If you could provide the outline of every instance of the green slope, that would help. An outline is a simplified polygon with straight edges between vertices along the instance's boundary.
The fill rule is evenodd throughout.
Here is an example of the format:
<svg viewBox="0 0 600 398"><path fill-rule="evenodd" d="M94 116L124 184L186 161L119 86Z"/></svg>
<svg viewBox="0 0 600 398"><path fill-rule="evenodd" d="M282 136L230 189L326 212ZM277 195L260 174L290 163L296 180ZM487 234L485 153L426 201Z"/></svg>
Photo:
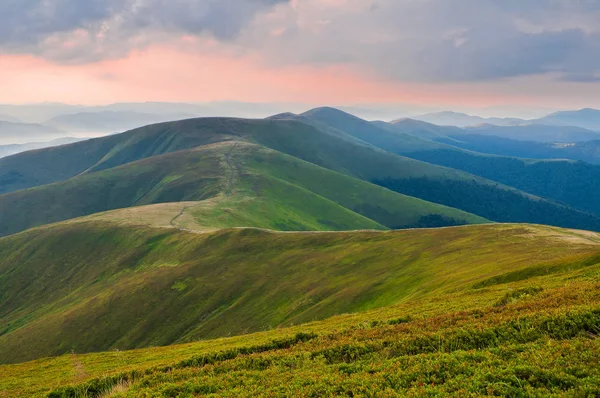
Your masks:
<svg viewBox="0 0 600 398"><path fill-rule="evenodd" d="M475 285L510 275L508 281L526 277L537 269L545 274L565 263L572 267L596 264L599 238L596 234L522 225L494 225L386 232L299 233L275 233L249 229L225 230L208 234L195 234L171 229L118 226L112 223L84 222L44 227L0 239L0 357L2 362L21 361L47 355L161 345L260 330L325 318L332 315L382 307L403 301L431 299L441 294L471 289Z"/></svg>
<svg viewBox="0 0 600 398"><path fill-rule="evenodd" d="M400 150L406 151L411 150L436 149L445 146L442 144L422 139L412 134L407 134L382 128L375 123L372 123L337 109L328 107L311 109L300 116L331 126L351 136L382 149L394 153Z"/></svg>
<svg viewBox="0 0 600 398"><path fill-rule="evenodd" d="M136 160L219 141L250 141L334 171L384 186L400 193L462 210L495 221L540 223L581 229L600 230L600 218L499 184L467 173L392 154L332 127L319 128L317 124L285 119L249 120L242 119L208 118L181 121L150 126L111 137L0 159L0 191L7 192L16 189L70 178L112 168ZM423 141L415 137L406 136L416 145ZM352 123L362 121L351 116ZM67 160L73 156L73 165Z"/></svg>
<svg viewBox="0 0 600 398"><path fill-rule="evenodd" d="M584 271L565 272L495 288L443 295L433 303L417 302L359 314L336 317L326 321L234 338L213 340L171 347L81 355L70 355L0 368L5 377L1 383L9 393L33 396L50 392L48 397L97 396L139 397L144 396L209 396L228 397L284 396L321 397L357 396L445 396L478 397L484 396L591 397L600 394L600 371L597 366L600 347L597 330L600 325L600 311L596 284L588 277L599 270L597 264ZM568 287L561 286L566 279L570 281Z"/></svg>
<svg viewBox="0 0 600 398"><path fill-rule="evenodd" d="M514 141L499 137L470 134L463 130L453 127L431 125L427 123L408 120L403 120L396 123L378 123L377 126L397 133L441 141L436 148L429 143L420 147L415 145L401 147L395 146L393 140L379 143L379 147L404 156L434 164L460 170L511 186L529 193L565 204L579 210L600 215L600 204L596 199L600 193L600 166L582 162L564 161L568 156L565 151L569 151L577 145L554 148L552 143ZM536 161L530 158L559 158L563 161L548 159ZM503 131L512 127L496 127ZM512 154L504 148L515 149ZM503 157L503 151L508 153ZM512 156L523 157L519 159Z"/></svg>
<svg viewBox="0 0 600 398"><path fill-rule="evenodd" d="M231 135L227 126L223 125L221 119L207 119L201 124L188 121L158 124L107 137L98 138L63 146L32 151L0 159L0 193L4 193L65 180L86 172L99 171L149 157L205 145L230 139Z"/></svg>
<svg viewBox="0 0 600 398"><path fill-rule="evenodd" d="M317 108L302 115L333 127L386 151L428 162L421 164L430 166L434 164L451 167L444 176L437 175L425 166L419 167L412 164L413 169L426 170L423 174L379 175L371 175L365 178L372 182L398 192L467 211L498 222L528 222L595 230L599 230L599 216L588 213L594 205L578 206L583 202L588 201L595 197L594 187L590 186L588 194L585 198L577 198L578 192L587 189L580 184L588 175L575 176L573 183L566 186L579 188L571 194L565 193L560 184L560 177L553 179L542 173L522 176L524 180L534 180L538 178L545 182L524 184L518 178L507 174L514 171L507 168L495 173L494 157L472 153L447 145L401 133L397 130L383 129L374 124L333 108ZM462 167L464 158L471 155L477 157L479 167ZM501 183L516 184L517 188L527 187L531 195L543 195L538 197L529 196L523 192L509 189ZM493 182L489 179L485 180L474 175L486 177L504 177ZM462 174L456 169L461 169L474 174ZM576 204L579 210L568 206ZM449 170L454 171L458 174L451 175ZM539 185L548 185L545 190ZM569 172L560 174L564 177Z"/></svg>
<svg viewBox="0 0 600 398"><path fill-rule="evenodd" d="M600 215L600 204L597 199L600 194L600 166L582 162L558 160L543 160L521 159L512 157L494 156L450 149L418 151L404 155L420 160L465 171L474 174L505 184L509 185L529 193L554 200L580 210Z"/></svg>
<svg viewBox="0 0 600 398"><path fill-rule="evenodd" d="M113 220L117 217L126 220L134 217L138 223L153 224L161 212L159 225L201 230L228 227L255 227L279 230L343 230L401 228L454 225L487 222L483 218L450 208L408 197L259 146L242 142L226 142L149 158L104 171L89 173L61 182L2 195L3 208L0 212L0 235L7 235L36 226L120 208L172 202L194 202L179 206L173 205L136 209L103 215Z"/></svg>
<svg viewBox="0 0 600 398"><path fill-rule="evenodd" d="M230 208L229 214L236 214L242 211L253 216L261 215L266 222L274 223L279 220L275 217L280 211L266 207L264 199L253 201L247 198L271 198L271 203L277 203L277 208L282 210L288 207L311 209L314 207L303 202L302 192L310 192L322 199L331 201L387 227L392 229L455 225L487 222L483 218L455 209L435 204L399 194L360 180L322 168L272 150L257 150L253 147L239 145L232 154L232 163L243 164L243 169L237 172L244 177L236 185L233 200L218 206L217 212L224 208ZM282 230L299 230L293 226L279 227L275 224L267 225L256 223L225 222L220 221L216 226L257 226ZM325 211L316 211L322 222L326 224L332 213ZM220 216L213 213L215 217L202 217L201 219L216 218ZM301 219L310 219L309 214L304 214ZM331 229L337 230L350 228L340 228L333 225ZM244 149L251 151L245 155Z"/></svg>

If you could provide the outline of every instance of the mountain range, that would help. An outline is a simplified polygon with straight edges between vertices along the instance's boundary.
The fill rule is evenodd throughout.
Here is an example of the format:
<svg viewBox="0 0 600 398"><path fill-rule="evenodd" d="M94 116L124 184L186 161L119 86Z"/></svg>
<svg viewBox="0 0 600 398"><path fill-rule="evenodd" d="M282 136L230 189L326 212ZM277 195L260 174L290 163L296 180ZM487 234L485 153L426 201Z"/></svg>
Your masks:
<svg viewBox="0 0 600 398"><path fill-rule="evenodd" d="M435 112L411 117L412 119L443 126L451 126L464 127L482 124L489 124L501 126L509 126L518 125L526 123L526 120L517 118L484 118L482 117L469 115L464 113L448 111L444 111L440 112Z"/></svg>
<svg viewBox="0 0 600 398"><path fill-rule="evenodd" d="M100 111L96 112L80 112L66 115L56 116L44 122L43 124L63 131L76 132L94 132L109 133L132 129L139 126L194 117L194 114L180 113L174 113L156 114L126 111Z"/></svg>
<svg viewBox="0 0 600 398"><path fill-rule="evenodd" d="M559 111L537 119L503 118L485 118L457 112L446 111L414 116L411 116L412 119L427 122L433 124L446 126L469 127L484 124L499 126L541 125L550 126L577 127L595 131L600 131L600 110L586 108L581 110L571 111Z"/></svg>
<svg viewBox="0 0 600 398"><path fill-rule="evenodd" d="M0 158L23 152L38 149L55 146L58 146L75 142L79 141L82 139L66 137L44 142L31 142L23 144L18 144L0 145Z"/></svg>
<svg viewBox="0 0 600 398"><path fill-rule="evenodd" d="M196 117L217 116L229 117L240 116L261 118L287 108L297 110L306 109L306 105L292 104L247 103L231 101L193 104L152 102L140 103L120 103L98 106L86 106L48 103L25 105L0 105L0 121L21 124L21 130L28 129L34 133L40 125L65 132L62 137L75 133L94 133L98 135L125 131L143 125ZM537 119L501 118L486 118L448 111L418 115L409 116L414 120L422 121L441 126L452 126L464 128L475 129L480 133L488 133L492 135L504 134L505 138L536 141L563 141L574 138L574 142L594 140L598 138L596 131L600 131L600 111L592 109L583 109L578 111L562 111ZM394 113L394 106L375 107L345 106L338 109L375 118L388 117ZM26 141L6 142L8 126L0 126L0 144L14 143L23 145ZM398 106L398 112L405 113L404 106ZM498 132L496 126L506 127ZM54 135L51 139L61 138ZM397 119L393 124L403 119Z"/></svg>
<svg viewBox="0 0 600 398"><path fill-rule="evenodd" d="M23 123L17 123L0 121L0 145L17 144L21 144L34 141L48 141L54 139L60 138L65 136L65 133L55 128L39 124Z"/></svg>
<svg viewBox="0 0 600 398"><path fill-rule="evenodd" d="M487 373L470 366L467 373L480 377L499 391L510 392L502 375L537 370L539 360L513 356L530 350L577 363L581 344L596 344L596 339L584 337L600 324L595 305L600 254L600 166L576 160L508 156L505 152L570 154L597 141L574 141L578 137L593 138L594 131L533 126L446 127L406 118L389 123L368 121L335 108L321 107L300 114L288 112L261 119L203 117L152 124L117 134L27 151L0 158L0 364L0 387L14 395L71 396L117 393L154 396L233 391L225 374L247 381L250 391L266 372L275 372L266 383L274 394L283 391L275 376L299 371L307 378L311 368L344 377L374 371L368 361L384 367L401 357L402 368L417 371L416 357L429 369L444 355L471 355L494 356L500 348L516 350L506 358L491 359ZM582 364L580 374L553 391L593 386L595 380ZM539 389L554 388L551 382L535 382L528 373L518 380ZM460 371L452 367L443 380L461 380ZM18 383L16 375L31 372L31 383ZM520 131L538 138L538 142L520 140ZM564 367L557 364L553 374L563 376ZM326 386L309 390L318 397ZM559 146L555 137L574 142ZM452 388L436 378L443 391ZM388 387L377 385L373 389L383 393ZM197 381L211 373L212 381Z"/></svg>

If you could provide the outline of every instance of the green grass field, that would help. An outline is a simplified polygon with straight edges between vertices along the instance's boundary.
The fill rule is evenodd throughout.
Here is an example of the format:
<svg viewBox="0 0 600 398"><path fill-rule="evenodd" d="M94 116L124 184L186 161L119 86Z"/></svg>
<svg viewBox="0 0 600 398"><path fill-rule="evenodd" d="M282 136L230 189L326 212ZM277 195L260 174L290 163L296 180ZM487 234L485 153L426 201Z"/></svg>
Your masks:
<svg viewBox="0 0 600 398"><path fill-rule="evenodd" d="M523 222L600 231L600 217L464 172L396 155L385 150L376 148L376 143L389 150L383 143L367 140L377 135L393 141L395 146L429 146L428 142L411 136L388 132L340 111L332 126L305 118L297 120L276 119L254 120L223 118L203 118L151 125L113 136L84 141L64 146L28 152L0 159L0 200L5 210L0 213L0 237L35 226L109 210L149 204L203 200L219 195L221 186L214 186L217 178L220 182L229 171L224 168L222 156L207 155L207 159L195 159L190 153L221 145L252 143L288 156L286 161L276 160L277 164L302 161L374 185L382 186L403 195L427 201L452 208L497 222ZM465 223L455 217L447 217L440 213L421 214L415 219L408 210L390 212L392 205L380 209L368 200L371 195L361 194L363 203L350 203L350 210L391 228L455 225ZM289 216L293 229L312 229L324 218L312 214L306 226L300 228L297 221L305 216L297 213ZM273 181L275 167L261 167L274 190L285 190L279 181ZM315 190L327 184L305 180L302 184L311 183L311 193L322 195ZM296 174L288 168L286 173L277 177L285 181ZM337 208L338 217L332 224L342 226L344 215ZM314 196L310 201L319 202L320 208L331 207ZM349 223L355 226L366 221L356 219ZM320 229L342 229L320 224ZM333 202L340 204L345 190ZM388 197L383 202L391 201L391 194L377 194ZM383 218L394 222L382 223ZM426 208L422 203L416 207Z"/></svg>
<svg viewBox="0 0 600 398"><path fill-rule="evenodd" d="M20 364L0 366L0 390L7 396L99 397L194 396L209 394L216 396L476 396L594 396L600 392L600 338L599 236L591 233L525 225L490 225L395 232L315 233L270 233L250 230L228 231L205 235L187 234L187 241L173 250L181 254L197 237L217 245L240 270L245 259L273 259L271 272L246 272L255 287L261 279L271 288L253 290L251 295L241 294L220 317L224 323L228 312L233 316L229 327L241 326L251 311L255 318L277 309L280 323L262 324L260 333L124 352L118 344L105 353L80 354L66 350L63 355ZM294 298L306 304L321 285L326 290L338 284L334 304L324 297L305 306L305 316L289 317L290 302L280 299L295 289ZM184 296L207 287L199 281L179 277L165 281L165 290L151 294L169 301L166 289ZM149 272L162 269L161 279L178 267L152 264L157 259L149 252L141 267L127 272ZM189 316L190 308L180 304L165 321L164 333L177 328L177 318ZM291 255L299 273L286 269L286 281L276 289L280 267L286 268ZM127 307L131 315L133 303L113 302L114 308ZM164 259L168 244L154 247ZM84 336L103 323L101 317L94 317L94 326ZM5 333L1 338L3 348L11 341ZM262 242L255 252L253 242ZM138 231L138 240L147 232ZM285 247L292 240L294 249ZM201 336L192 334L191 342ZM210 256L204 245L204 257ZM55 335L44 326L47 335ZM321 318L326 320L299 323Z"/></svg>
<svg viewBox="0 0 600 398"><path fill-rule="evenodd" d="M488 222L485 219L459 210L409 197L260 146L243 142L225 142L150 158L131 163L115 168L75 177L65 181L11 193L0 196L3 208L0 214L0 235L7 235L40 225L117 209L124 209L115 214L100 215L95 217L122 218L124 222L132 217L137 222L152 225L157 219L157 212L168 218L167 209L171 210L169 222L159 217L162 225L179 226L185 220L186 229L202 230L235 227L255 227L279 230L338 230L379 229L455 225ZM180 202L198 202L186 204L184 209L174 204ZM134 207L161 204L140 209Z"/></svg>
<svg viewBox="0 0 600 398"><path fill-rule="evenodd" d="M0 239L0 290L3 294L0 304L0 357L5 363L34 359L43 356L170 344L251 332L323 319L333 315L379 308L406 301L436 297L441 294L467 290L493 279L521 280L531 272L543 272L595 260L598 249L598 234L567 231L549 227L518 225L491 225L383 232L277 233L255 229L237 229L198 234L173 229L124 226L106 222L65 222Z"/></svg>

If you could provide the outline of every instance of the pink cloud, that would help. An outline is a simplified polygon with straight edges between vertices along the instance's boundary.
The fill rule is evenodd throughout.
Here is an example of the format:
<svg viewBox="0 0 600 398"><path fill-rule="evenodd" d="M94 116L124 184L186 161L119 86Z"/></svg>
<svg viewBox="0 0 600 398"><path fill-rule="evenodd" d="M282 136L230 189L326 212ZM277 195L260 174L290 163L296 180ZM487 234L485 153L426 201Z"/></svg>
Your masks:
<svg viewBox="0 0 600 398"><path fill-rule="evenodd" d="M159 46L144 51L134 52L125 58L82 65L59 65L30 56L0 55L0 102L13 103L48 101L58 101L71 103L92 104L127 101L199 101L236 100L254 102L267 102L278 101L323 104L382 103L407 103L429 105L483 106L508 103L539 104L541 98L533 98L526 94L512 91L504 84L449 84L435 85L400 83L383 81L349 65L337 65L320 68L305 66L266 68L258 57L241 57L211 53L198 54ZM193 39L185 36L182 41L189 43ZM581 89L574 94L581 96Z"/></svg>

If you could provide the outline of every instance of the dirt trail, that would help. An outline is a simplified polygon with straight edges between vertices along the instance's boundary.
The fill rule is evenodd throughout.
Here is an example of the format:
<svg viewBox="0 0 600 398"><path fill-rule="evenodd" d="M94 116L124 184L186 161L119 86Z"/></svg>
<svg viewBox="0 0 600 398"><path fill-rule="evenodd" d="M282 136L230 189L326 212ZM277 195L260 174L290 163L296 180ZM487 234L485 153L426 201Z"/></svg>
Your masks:
<svg viewBox="0 0 600 398"><path fill-rule="evenodd" d="M227 183L226 192L226 196L230 196L231 194L235 170L232 164L231 163L231 154L238 144L237 140L230 150L229 150L225 157L226 163L230 171L229 178Z"/></svg>
<svg viewBox="0 0 600 398"><path fill-rule="evenodd" d="M180 229L182 229L175 224L175 223L178 218L182 216L189 207L194 207L192 206L184 206L178 214L170 221L170 225L173 227Z"/></svg>
<svg viewBox="0 0 600 398"><path fill-rule="evenodd" d="M231 155L233 150L237 147L238 143L237 140L234 144L226 154L225 157L226 164L229 170L229 174L225 191L225 196L231 196L233 186L233 182L235 174L235 169L231 161ZM183 216L187 209L191 207L196 207L194 206L184 206L181 210L176 216L171 219L170 224L173 227L181 230L185 230L176 224L176 221L182 216Z"/></svg>

